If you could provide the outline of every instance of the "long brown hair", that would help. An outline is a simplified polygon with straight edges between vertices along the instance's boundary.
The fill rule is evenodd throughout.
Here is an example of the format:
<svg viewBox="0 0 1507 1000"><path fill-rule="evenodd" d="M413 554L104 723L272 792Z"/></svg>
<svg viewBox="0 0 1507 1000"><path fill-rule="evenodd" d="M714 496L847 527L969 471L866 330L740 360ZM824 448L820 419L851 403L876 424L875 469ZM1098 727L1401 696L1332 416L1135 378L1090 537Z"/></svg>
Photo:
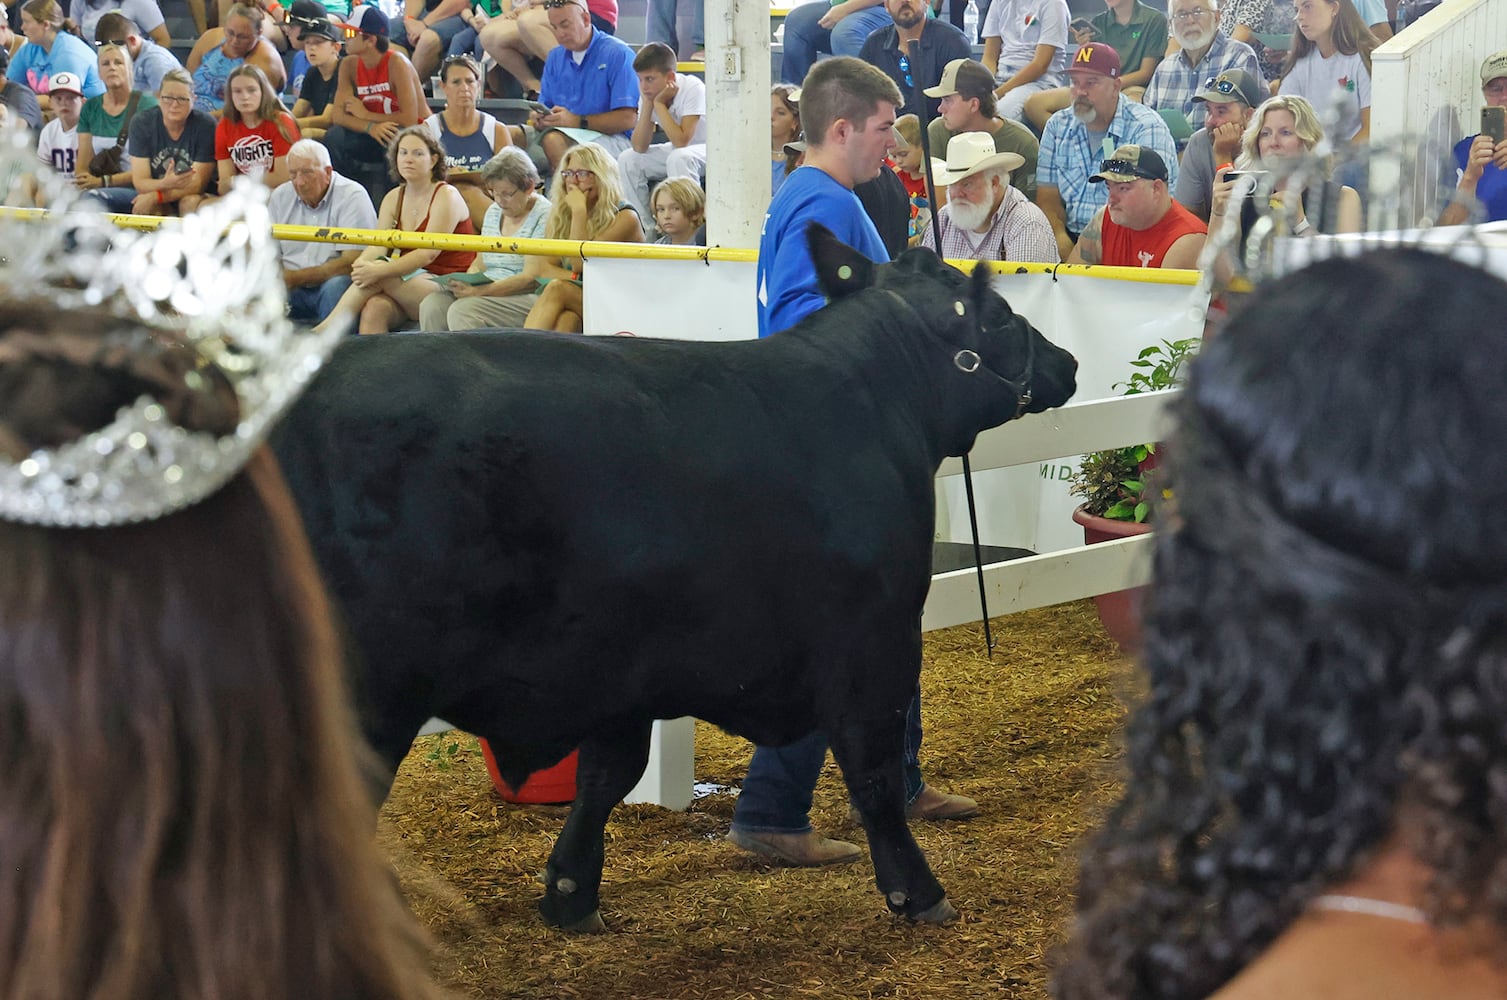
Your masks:
<svg viewBox="0 0 1507 1000"><path fill-rule="evenodd" d="M1368 74L1372 71L1371 53L1380 43L1350 0L1317 0L1335 5L1337 9L1331 28L1331 38L1338 52L1350 55L1359 53ZM1318 46L1311 42L1295 26L1293 34L1293 40L1281 73L1282 79L1290 74L1298 61Z"/></svg>
<svg viewBox="0 0 1507 1000"><path fill-rule="evenodd" d="M375 806L359 769L369 764L347 704L331 612L296 510L271 453L264 448L227 486L203 503L150 523L103 529L54 529L0 522L0 818L0 996L47 1000L282 1000L297 996L356 1000L413 1000L438 996L426 973L422 943L373 840ZM96 427L144 386L102 361L98 350L86 364L0 351L0 445L11 455ZM121 331L121 322L21 308L8 311L0 337ZM170 410L194 416L201 408L158 397ZM209 405L210 418L225 426L224 408ZM153 357L141 369L162 372Z"/></svg>
<svg viewBox="0 0 1507 1000"><path fill-rule="evenodd" d="M231 84L236 78L245 77L253 79L257 83L261 96L256 114L261 121L273 124L284 140L291 143L297 138L288 128L291 119L272 87L264 72L258 67L249 63L243 63L228 74L224 87L225 101L223 116L234 123L245 124L241 114L230 99Z"/></svg>

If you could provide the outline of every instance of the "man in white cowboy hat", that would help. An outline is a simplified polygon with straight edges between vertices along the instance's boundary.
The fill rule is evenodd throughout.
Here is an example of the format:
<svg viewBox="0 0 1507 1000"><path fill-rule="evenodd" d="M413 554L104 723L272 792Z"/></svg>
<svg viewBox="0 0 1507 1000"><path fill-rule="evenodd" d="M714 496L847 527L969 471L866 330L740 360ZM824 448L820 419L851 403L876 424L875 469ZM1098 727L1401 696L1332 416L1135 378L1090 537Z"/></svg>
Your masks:
<svg viewBox="0 0 1507 1000"><path fill-rule="evenodd" d="M1101 163L1100 171L1087 178L1090 183L1105 185L1108 203L1097 211L1080 236L1065 262L1148 268L1195 268L1207 236L1206 223L1172 199L1168 186L1168 167L1157 150L1137 145L1122 145Z"/></svg>
<svg viewBox="0 0 1507 1000"><path fill-rule="evenodd" d="M946 161L933 160L933 174L936 187L948 187L948 202L940 211L941 253L944 258L1049 263L1058 263L1060 256L1051 225L1043 212L1011 184L1011 174L1025 162L1018 153L996 151L993 136L985 132L966 132L953 137L948 146ZM936 249L932 227L923 231L922 245Z"/></svg>

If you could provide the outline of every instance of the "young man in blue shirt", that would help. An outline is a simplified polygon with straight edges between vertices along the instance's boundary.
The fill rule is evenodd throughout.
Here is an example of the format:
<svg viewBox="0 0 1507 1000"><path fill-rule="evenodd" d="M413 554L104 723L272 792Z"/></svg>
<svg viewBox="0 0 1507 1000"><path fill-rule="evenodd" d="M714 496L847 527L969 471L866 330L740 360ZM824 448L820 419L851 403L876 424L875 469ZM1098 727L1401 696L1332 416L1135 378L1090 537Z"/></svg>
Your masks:
<svg viewBox="0 0 1507 1000"><path fill-rule="evenodd" d="M770 205L761 235L757 271L759 336L764 338L798 323L826 304L817 282L806 234L809 222L821 222L842 240L878 262L890 259L878 234L852 188L877 176L894 145L893 126L901 96L893 81L878 68L852 57L836 57L819 62L806 76L799 101L807 138L804 163L785 180ZM785 748L757 747L736 805L729 839L743 849L798 865L820 865L856 860L862 853L856 844L824 838L810 827L809 815L813 791L826 757L827 735L818 731ZM928 818L967 818L979 810L974 800L941 792L923 783L916 757L921 737L919 694L908 711L905 778L909 816Z"/></svg>

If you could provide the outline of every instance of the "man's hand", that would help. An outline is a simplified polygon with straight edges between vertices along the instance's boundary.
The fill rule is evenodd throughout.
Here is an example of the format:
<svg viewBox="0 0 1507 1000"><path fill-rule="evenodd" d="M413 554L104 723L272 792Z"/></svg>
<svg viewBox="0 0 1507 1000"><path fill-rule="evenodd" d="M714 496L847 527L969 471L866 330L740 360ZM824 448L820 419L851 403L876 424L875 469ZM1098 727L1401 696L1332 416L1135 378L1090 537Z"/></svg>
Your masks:
<svg viewBox="0 0 1507 1000"><path fill-rule="evenodd" d="M1078 45L1084 45L1093 42L1097 37L1097 32L1091 27L1080 29L1075 28L1071 29L1074 41Z"/></svg>
<svg viewBox="0 0 1507 1000"><path fill-rule="evenodd" d="M576 114L567 108L558 105L551 108L551 113L537 115L535 122L536 128L578 128L583 127L584 117Z"/></svg>
<svg viewBox="0 0 1507 1000"><path fill-rule="evenodd" d="M422 20L414 18L405 18L405 32L411 45L416 45L422 36L427 27Z"/></svg>
<svg viewBox="0 0 1507 1000"><path fill-rule="evenodd" d="M159 204L156 197L156 192L144 192L136 195L133 199L131 213L139 215L154 215L159 214Z"/></svg>
<svg viewBox="0 0 1507 1000"><path fill-rule="evenodd" d="M1211 133L1213 157L1216 164L1232 162L1238 157L1241 147L1241 140L1244 129L1238 122L1227 122L1216 127Z"/></svg>
<svg viewBox="0 0 1507 1000"><path fill-rule="evenodd" d="M385 147L389 144L401 129L397 122L384 121L372 125L369 134L372 138Z"/></svg>
<svg viewBox="0 0 1507 1000"><path fill-rule="evenodd" d="M1492 162L1500 169L1507 170L1507 138L1504 141L1496 144L1492 156Z"/></svg>
<svg viewBox="0 0 1507 1000"><path fill-rule="evenodd" d="M845 2L834 4L828 10L817 22L820 27L827 30L833 29L844 17L858 9L863 9L854 5L851 0L845 0Z"/></svg>
<svg viewBox="0 0 1507 1000"><path fill-rule="evenodd" d="M1476 136L1470 147L1465 168L1461 180L1461 186L1468 185L1473 189L1482 177L1486 165L1493 162L1496 148L1490 136L1483 134Z"/></svg>
<svg viewBox="0 0 1507 1000"><path fill-rule="evenodd" d="M670 80L665 85L658 95L654 98L654 103L668 110L678 92L678 86L675 80Z"/></svg>
<svg viewBox="0 0 1507 1000"><path fill-rule="evenodd" d="M452 280L447 282L446 289L451 295L457 299L480 296L482 286L471 285L465 282Z"/></svg>
<svg viewBox="0 0 1507 1000"><path fill-rule="evenodd" d="M341 107L343 113L360 118L364 118L365 112L365 107L360 98L355 96L352 96L345 99Z"/></svg>
<svg viewBox="0 0 1507 1000"><path fill-rule="evenodd" d="M195 184L195 178L192 171L182 174L177 173L175 161L169 160L167 164L163 179L167 184L168 190L176 192L186 192Z"/></svg>

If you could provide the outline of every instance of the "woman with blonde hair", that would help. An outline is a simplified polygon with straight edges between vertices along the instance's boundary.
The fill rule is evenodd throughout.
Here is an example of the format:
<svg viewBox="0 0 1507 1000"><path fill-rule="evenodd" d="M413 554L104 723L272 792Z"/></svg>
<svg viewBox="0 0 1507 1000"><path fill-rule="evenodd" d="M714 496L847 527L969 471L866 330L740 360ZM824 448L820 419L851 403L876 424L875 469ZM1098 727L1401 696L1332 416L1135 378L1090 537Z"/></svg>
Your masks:
<svg viewBox="0 0 1507 1000"><path fill-rule="evenodd" d="M1327 118L1334 112L1337 116L1330 134L1336 143L1364 144L1369 137L1371 97L1371 53L1379 43L1350 0L1296 0L1296 27L1277 93L1302 97Z"/></svg>
<svg viewBox="0 0 1507 1000"><path fill-rule="evenodd" d="M100 76L105 86L104 93L86 100L81 111L78 129L78 153L73 183L82 190L97 192L93 197L103 200L111 211L127 212L136 193L132 185L131 164L125 155L124 140L136 113L157 107L156 95L133 90L133 68L131 56L126 45L101 45L97 61Z"/></svg>
<svg viewBox="0 0 1507 1000"><path fill-rule="evenodd" d="M1211 203L1211 231L1216 229L1238 187L1252 197L1267 197L1285 232L1294 236L1359 232L1363 223L1361 200L1357 190L1331 180L1329 156L1320 155L1325 133L1311 104L1301 97L1278 95L1262 103L1251 116L1242 137L1242 151L1235 164L1236 171L1255 175L1255 181L1217 177ZM1254 201L1248 198L1241 205L1241 232L1248 233L1260 212Z"/></svg>
<svg viewBox="0 0 1507 1000"><path fill-rule="evenodd" d="M289 179L286 158L290 146L301 137L296 121L285 109L263 72L255 65L243 64L232 70L227 80L227 99L223 116L217 126L215 144L220 193L228 192L235 177L241 175L260 176L261 181L272 189Z"/></svg>
<svg viewBox="0 0 1507 1000"><path fill-rule="evenodd" d="M395 251L379 245L365 249L352 265L352 283L321 327L333 322L345 322L350 315L359 315L358 334L387 333L405 320L419 321L422 300L440 290L443 276L468 271L475 258L475 251L418 249ZM420 124L399 130L388 150L388 166L398 185L385 196L380 207L377 228L412 233L475 234L468 207L458 191L446 182L447 170L444 149L427 126Z"/></svg>
<svg viewBox="0 0 1507 1000"><path fill-rule="evenodd" d="M595 143L582 143L568 149L554 177L550 193L551 211L545 227L545 238L575 241L643 242L643 227L633 206L623 198L616 162ZM542 289L538 300L523 324L528 328L572 332L583 330L583 296L581 284L585 259L572 255L550 261L555 276L541 277Z"/></svg>
<svg viewBox="0 0 1507 1000"><path fill-rule="evenodd" d="M85 98L98 96L106 90L97 70L95 53L91 46L78 36L73 22L67 19L58 0L29 0L21 8L21 27L27 41L15 53L6 69L6 78L33 90L44 113L51 109L47 95L51 76L63 72L74 73L81 81Z"/></svg>

